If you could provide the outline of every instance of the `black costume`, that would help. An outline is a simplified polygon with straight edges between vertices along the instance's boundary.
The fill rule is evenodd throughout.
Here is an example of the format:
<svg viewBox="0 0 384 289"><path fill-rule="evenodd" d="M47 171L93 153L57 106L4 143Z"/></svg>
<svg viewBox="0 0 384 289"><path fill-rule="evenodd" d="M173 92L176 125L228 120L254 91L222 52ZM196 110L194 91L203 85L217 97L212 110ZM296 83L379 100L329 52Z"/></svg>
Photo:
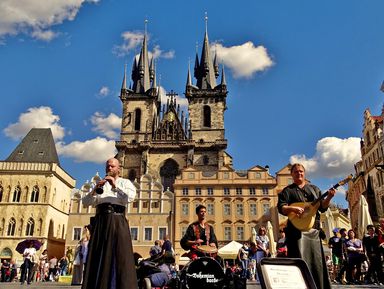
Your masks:
<svg viewBox="0 0 384 289"><path fill-rule="evenodd" d="M92 230L88 248L88 253L82 289L137 289L138 287L130 231L125 215L126 204L134 199L136 191L132 183L128 179L118 178L116 181L116 188L112 189L111 185L107 182L103 187L104 191L103 194L97 195L89 194L83 198L83 206L92 205L96 206L96 215L91 223Z"/></svg>
<svg viewBox="0 0 384 289"><path fill-rule="evenodd" d="M294 225L288 220L287 226L285 230L286 236L286 241L288 257L293 258L302 258L307 264L316 284L319 289L326 289L331 288L331 286L322 245L319 235L320 223L320 212L324 212L328 209L324 209L320 206L316 214L315 223L312 229L307 232L302 232L294 227ZM321 194L320 189L311 184L307 184L301 189L297 184L293 183L285 188L283 190L278 196L278 210L282 215L282 207L286 205L290 205L297 202L311 202L318 198Z"/></svg>

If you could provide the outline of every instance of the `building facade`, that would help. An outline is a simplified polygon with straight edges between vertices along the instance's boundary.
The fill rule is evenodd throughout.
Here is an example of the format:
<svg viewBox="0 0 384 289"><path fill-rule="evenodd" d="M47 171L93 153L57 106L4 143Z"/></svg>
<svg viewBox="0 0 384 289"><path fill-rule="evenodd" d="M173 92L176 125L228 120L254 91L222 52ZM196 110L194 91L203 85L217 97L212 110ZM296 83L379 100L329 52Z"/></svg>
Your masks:
<svg viewBox="0 0 384 289"><path fill-rule="evenodd" d="M214 229L220 246L234 240L242 242L250 240L252 229L265 225L270 221L274 226L276 239L280 222L277 207L277 195L283 187L292 181L289 175L285 175L285 169L278 172L276 178L270 175L268 168L257 166L245 171L236 171L231 167L223 166L214 174L209 174L205 172L191 167L184 170L175 182L175 240L176 252L184 253L179 243L189 224L197 220L195 209L200 203L207 207L207 221Z"/></svg>
<svg viewBox="0 0 384 289"><path fill-rule="evenodd" d="M355 175L352 181L349 183L346 198L349 204L351 222L352 228L356 229L358 226L359 204L360 196L362 195L366 198L369 208L369 212L372 218L373 222L377 223L379 219L384 217L384 162L383 129L384 109L379 116L373 116L368 108L364 113L364 121L360 148L361 152L361 160L355 166Z"/></svg>
<svg viewBox="0 0 384 289"><path fill-rule="evenodd" d="M148 257L150 249L154 244L154 240L162 240L167 235L172 235L172 230L174 197L172 191L164 191L160 182L149 175L146 174L141 177L139 182L133 181L137 191L135 201L129 204L126 212L126 216L130 226L132 242L134 247L134 251L144 257ZM76 247L83 236L84 230L84 226L90 223L90 218L95 215L95 208L90 206L84 207L81 199L92 190L93 187L100 179L98 172L90 181L85 183L79 190L74 190L71 197L71 206L68 223L68 233L66 237L66 246L73 249Z"/></svg>
<svg viewBox="0 0 384 289"><path fill-rule="evenodd" d="M75 187L75 180L61 168L50 129L32 129L6 160L0 162L0 259L15 259L18 263L22 262L22 255L15 250L18 243L27 238L36 238L43 243L42 249L48 249L50 256L61 257L64 253L65 237L67 232L68 216L71 190Z"/></svg>

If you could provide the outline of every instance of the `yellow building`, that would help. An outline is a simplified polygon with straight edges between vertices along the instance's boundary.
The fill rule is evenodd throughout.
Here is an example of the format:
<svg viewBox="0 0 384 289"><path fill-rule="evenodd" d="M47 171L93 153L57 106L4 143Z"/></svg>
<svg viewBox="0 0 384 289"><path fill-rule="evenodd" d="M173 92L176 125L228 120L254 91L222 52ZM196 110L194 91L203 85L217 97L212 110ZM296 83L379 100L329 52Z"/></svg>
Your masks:
<svg viewBox="0 0 384 289"><path fill-rule="evenodd" d="M278 172L276 178L270 175L268 168L256 166L246 171L236 171L230 167L223 167L213 174L208 174L194 168L184 169L174 184L175 192L175 248L178 253L183 253L179 243L189 224L197 220L195 209L197 205L202 204L207 207L207 221L214 229L220 246L234 240L242 242L250 239L253 227L257 230L259 226L264 225L269 221L274 225L274 235L276 239L279 226L279 218L277 210L277 195L290 181L290 176L285 174L287 167Z"/></svg>
<svg viewBox="0 0 384 289"><path fill-rule="evenodd" d="M33 128L26 136L6 160L0 162L0 259L14 259L18 262L22 262L22 257L15 249L18 243L27 238L36 238L44 244L41 250L47 248L50 256L56 255L59 259L64 253L65 236L67 232L68 217L71 189L75 188L75 180L61 168L57 154L51 130Z"/></svg>
<svg viewBox="0 0 384 289"><path fill-rule="evenodd" d="M172 191L164 191L161 183L146 173L140 178L140 182L133 182L137 190L135 201L129 204L126 212L126 216L130 225L132 243L135 251L143 257L149 257L150 248L154 245L154 240L162 240L165 235L172 235L173 206L174 198ZM71 198L71 208L68 223L68 232L66 240L66 247L74 249L83 235L83 230L84 226L90 223L90 218L95 215L95 209L91 207L83 207L81 198L89 192L94 184L101 179L97 173L91 180L83 185L81 189L73 191Z"/></svg>

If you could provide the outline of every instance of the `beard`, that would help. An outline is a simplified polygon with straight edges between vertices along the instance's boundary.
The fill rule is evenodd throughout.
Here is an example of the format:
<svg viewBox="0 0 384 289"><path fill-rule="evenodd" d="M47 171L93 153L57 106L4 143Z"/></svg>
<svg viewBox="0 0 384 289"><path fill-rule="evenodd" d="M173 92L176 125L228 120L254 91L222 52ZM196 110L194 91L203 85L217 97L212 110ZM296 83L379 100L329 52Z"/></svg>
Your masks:
<svg viewBox="0 0 384 289"><path fill-rule="evenodd" d="M109 170L106 174L107 176L111 176L111 177L115 178L119 175L118 172L110 171Z"/></svg>

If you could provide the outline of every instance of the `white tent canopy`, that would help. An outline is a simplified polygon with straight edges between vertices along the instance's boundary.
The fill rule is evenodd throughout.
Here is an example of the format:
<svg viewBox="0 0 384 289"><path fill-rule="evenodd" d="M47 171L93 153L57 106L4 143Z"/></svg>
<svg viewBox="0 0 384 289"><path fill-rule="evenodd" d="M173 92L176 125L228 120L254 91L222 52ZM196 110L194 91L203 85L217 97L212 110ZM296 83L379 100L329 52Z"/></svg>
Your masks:
<svg viewBox="0 0 384 289"><path fill-rule="evenodd" d="M224 246L218 250L218 255L224 259L236 259L240 248L243 246L242 244L235 241L231 241L231 242Z"/></svg>

